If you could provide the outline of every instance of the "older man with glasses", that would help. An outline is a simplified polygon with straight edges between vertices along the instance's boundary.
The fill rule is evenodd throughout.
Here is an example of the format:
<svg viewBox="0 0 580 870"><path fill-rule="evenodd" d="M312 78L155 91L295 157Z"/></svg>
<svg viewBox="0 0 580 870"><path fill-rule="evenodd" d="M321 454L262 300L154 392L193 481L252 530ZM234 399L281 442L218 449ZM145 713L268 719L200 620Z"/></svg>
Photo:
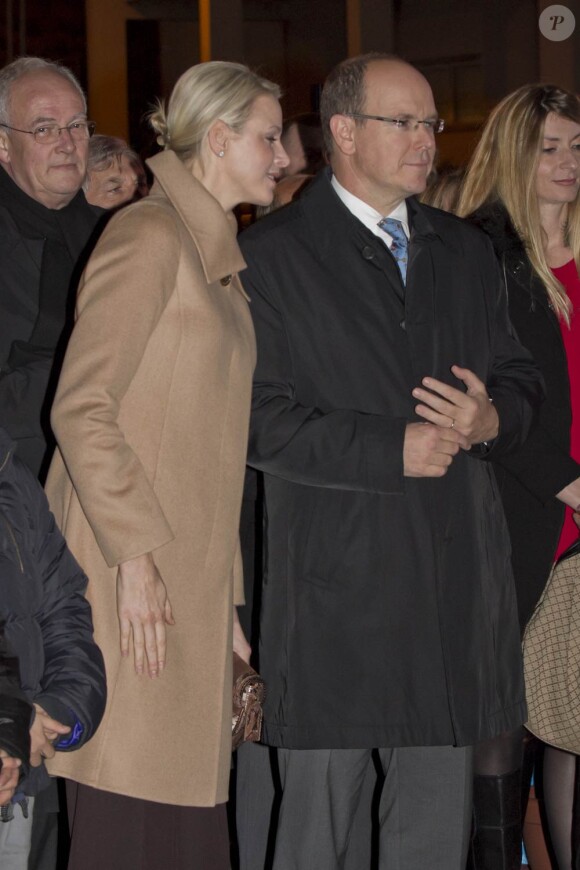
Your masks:
<svg viewBox="0 0 580 870"><path fill-rule="evenodd" d="M95 127L88 119L85 95L71 70L36 57L17 59L0 71L0 254L2 265L0 277L0 412L2 424L16 442L19 455L37 476L43 477L52 449L49 422L50 396L66 339L65 325L70 322L74 300L75 278L84 262L81 255L102 211L87 204L81 189L86 173L89 139Z"/></svg>
<svg viewBox="0 0 580 870"><path fill-rule="evenodd" d="M20 58L0 70L0 308L0 420L16 444L18 455L42 480L53 450L49 421L50 406L73 314L76 279L84 262L83 252L103 210L88 205L81 188L86 174L88 145L95 126L88 120L85 96L73 73L65 67L36 57ZM40 793L35 806L32 850L29 865L34 870L50 870L55 867L58 799L54 783Z"/></svg>

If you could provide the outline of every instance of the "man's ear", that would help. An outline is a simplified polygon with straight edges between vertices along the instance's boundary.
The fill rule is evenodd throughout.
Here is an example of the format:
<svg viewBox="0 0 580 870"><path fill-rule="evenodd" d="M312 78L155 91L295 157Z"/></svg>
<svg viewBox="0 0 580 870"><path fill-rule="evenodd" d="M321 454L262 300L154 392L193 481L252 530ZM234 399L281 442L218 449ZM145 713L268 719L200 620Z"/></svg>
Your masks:
<svg viewBox="0 0 580 870"><path fill-rule="evenodd" d="M331 117L330 122L330 128L336 146L340 152L346 155L351 155L356 151L355 138L355 120L345 115L338 114Z"/></svg>
<svg viewBox="0 0 580 870"><path fill-rule="evenodd" d="M10 163L9 149L10 147L8 133L2 128L0 128L0 163L4 164L6 165Z"/></svg>
<svg viewBox="0 0 580 870"><path fill-rule="evenodd" d="M223 156L227 149L229 140L232 134L231 128L222 120L218 120L213 123L208 132L208 144L212 152L217 156Z"/></svg>

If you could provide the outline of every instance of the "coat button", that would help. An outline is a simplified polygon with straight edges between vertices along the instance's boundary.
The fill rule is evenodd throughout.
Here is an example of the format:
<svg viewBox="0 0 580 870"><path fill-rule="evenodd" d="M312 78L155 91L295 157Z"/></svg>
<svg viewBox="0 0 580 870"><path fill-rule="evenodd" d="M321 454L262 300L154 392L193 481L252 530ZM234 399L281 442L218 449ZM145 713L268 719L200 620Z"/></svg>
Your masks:
<svg viewBox="0 0 580 870"><path fill-rule="evenodd" d="M232 279L232 275L228 275L220 279L220 284L225 287L229 285L230 284Z"/></svg>
<svg viewBox="0 0 580 870"><path fill-rule="evenodd" d="M404 319L400 321L399 326L404 330L406 330L406 324Z"/></svg>
<svg viewBox="0 0 580 870"><path fill-rule="evenodd" d="M361 252L364 259L369 260L374 259L375 255L375 251L373 247L369 246L364 246Z"/></svg>

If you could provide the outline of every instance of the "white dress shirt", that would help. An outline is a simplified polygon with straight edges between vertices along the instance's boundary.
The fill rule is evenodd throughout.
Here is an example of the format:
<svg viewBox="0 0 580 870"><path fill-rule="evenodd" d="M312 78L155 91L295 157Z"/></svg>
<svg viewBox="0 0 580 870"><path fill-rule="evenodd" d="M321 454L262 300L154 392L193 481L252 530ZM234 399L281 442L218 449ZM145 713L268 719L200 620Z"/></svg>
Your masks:
<svg viewBox="0 0 580 870"><path fill-rule="evenodd" d="M343 187L333 174L331 181L332 187L349 211L369 229L374 235L383 240L386 245L390 249L394 239L386 232L378 226L379 221L386 217L392 218L400 221L408 239L410 235L407 206L404 199L389 215L382 215L371 206L351 193Z"/></svg>

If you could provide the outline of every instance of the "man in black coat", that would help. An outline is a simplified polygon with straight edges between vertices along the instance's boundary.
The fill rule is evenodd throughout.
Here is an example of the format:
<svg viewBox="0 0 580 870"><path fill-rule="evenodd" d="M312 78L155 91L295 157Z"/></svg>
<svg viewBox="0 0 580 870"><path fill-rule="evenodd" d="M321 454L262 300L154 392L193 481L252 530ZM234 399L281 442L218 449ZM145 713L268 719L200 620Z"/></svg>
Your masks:
<svg viewBox="0 0 580 870"><path fill-rule="evenodd" d="M335 870L347 861L353 821L373 748L377 748L386 778L380 805L380 867L401 870L463 870L471 810L471 745L526 720L517 617L505 520L488 459L516 446L525 438L544 392L532 359L512 336L495 258L484 235L457 218L418 204L412 197L424 189L435 151L435 132L441 127L427 81L407 63L383 55L348 59L331 73L323 90L321 113L332 170L312 183L300 200L251 228L240 240L249 268L242 275L255 321L258 349L249 462L264 471L266 551L259 663L268 685L264 741L277 748L283 790L274 862L275 870L307 867Z"/></svg>
<svg viewBox="0 0 580 870"><path fill-rule="evenodd" d="M66 68L33 56L19 59L0 70L0 303L0 421L17 443L19 455L37 476L44 478L54 446L49 424L50 407L68 334L72 325L76 285L85 257L87 244L103 211L88 204L81 189L85 176L91 124L87 121L85 97L73 74Z"/></svg>
<svg viewBox="0 0 580 870"><path fill-rule="evenodd" d="M88 121L85 95L72 72L63 66L35 57L22 57L0 69L0 311L0 423L16 443L19 456L43 482L55 446L48 418L73 317L77 281L88 254L98 220L106 212L87 203L82 188L86 172L89 138L93 128ZM31 870L52 870L56 862L55 842L58 801L55 782L37 800Z"/></svg>

